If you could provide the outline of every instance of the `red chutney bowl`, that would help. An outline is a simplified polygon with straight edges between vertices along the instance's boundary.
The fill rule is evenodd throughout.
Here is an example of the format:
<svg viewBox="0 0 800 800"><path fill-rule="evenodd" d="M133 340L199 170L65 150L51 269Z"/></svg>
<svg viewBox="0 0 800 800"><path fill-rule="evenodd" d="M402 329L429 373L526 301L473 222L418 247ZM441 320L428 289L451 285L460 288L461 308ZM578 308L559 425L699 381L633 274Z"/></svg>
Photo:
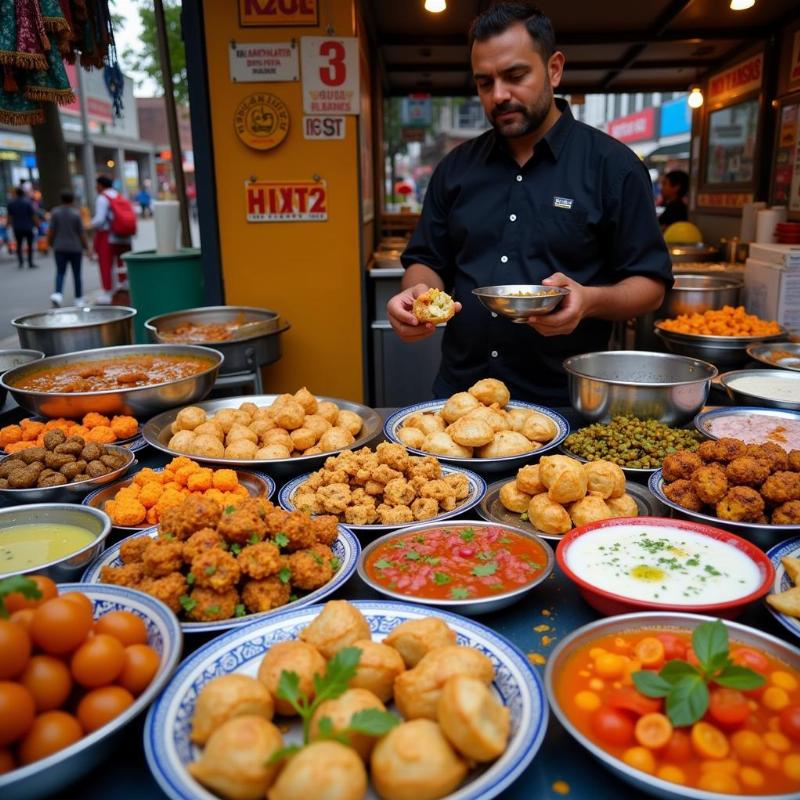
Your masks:
<svg viewBox="0 0 800 800"><path fill-rule="evenodd" d="M430 521L403 528L378 538L362 550L357 569L361 580L374 590L391 598L427 605L470 616L497 611L516 602L546 579L552 572L555 562L552 550L546 542L530 531L513 526L478 520L448 520L439 522Z"/></svg>
<svg viewBox="0 0 800 800"><path fill-rule="evenodd" d="M559 567L578 588L581 595L588 604L604 615L614 615L647 610L674 611L703 614L729 619L738 617L748 605L767 594L774 580L774 568L766 554L746 539L721 529L692 521L645 516L602 520L578 527L565 534L557 546L556 557ZM720 602L691 602L691 587L687 587L687 602L665 602L656 595L664 589L662 580L669 576L669 569L681 570L680 575L694 574L694 579L702 584L712 577L722 579L715 585L720 586L725 577L717 568L721 564L714 559L703 562L704 555L688 553L675 545L666 548L663 543L669 539L668 530L678 535L682 532L707 537L737 550L751 561L758 573L758 586L745 594ZM624 583L629 576L642 580L642 585L649 583L654 587L652 600L609 591L586 578L576 574L575 558L582 553L592 552L588 547L589 537L597 537L596 559L609 559L604 566L608 569L628 569L628 564L619 564L619 557L631 563L639 559L647 562L632 567L619 582ZM639 540L629 540L624 546L603 544L605 551L601 552L599 541L608 542L607 530L622 527L642 527ZM724 551L714 545L709 545L719 554ZM571 548L573 568L569 565ZM652 535L644 539L645 532ZM679 560L685 557L686 564Z"/></svg>

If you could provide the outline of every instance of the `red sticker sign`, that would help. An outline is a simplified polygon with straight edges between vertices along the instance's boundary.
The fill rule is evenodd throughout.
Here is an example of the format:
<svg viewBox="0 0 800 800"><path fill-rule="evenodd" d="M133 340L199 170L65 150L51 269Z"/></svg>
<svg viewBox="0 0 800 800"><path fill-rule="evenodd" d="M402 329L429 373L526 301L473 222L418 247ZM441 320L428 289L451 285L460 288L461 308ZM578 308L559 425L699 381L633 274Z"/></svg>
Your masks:
<svg viewBox="0 0 800 800"><path fill-rule="evenodd" d="M326 221L328 217L327 204L327 187L325 181L297 181L293 182L271 181L249 181L245 183L246 195L246 218L248 222Z"/></svg>

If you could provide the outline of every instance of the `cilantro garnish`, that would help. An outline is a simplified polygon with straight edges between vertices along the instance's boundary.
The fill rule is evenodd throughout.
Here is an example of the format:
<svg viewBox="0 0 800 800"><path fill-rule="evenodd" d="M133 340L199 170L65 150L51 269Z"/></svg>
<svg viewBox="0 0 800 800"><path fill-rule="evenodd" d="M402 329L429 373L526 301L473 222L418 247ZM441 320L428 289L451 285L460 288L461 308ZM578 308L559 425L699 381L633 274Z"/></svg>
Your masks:
<svg viewBox="0 0 800 800"><path fill-rule="evenodd" d="M21 575L17 575L0 580L0 617L4 618L8 618L9 614L6 608L4 599L7 595L18 592L23 595L26 599L33 600L37 600L42 598L42 593L35 582L29 578Z"/></svg>
<svg viewBox="0 0 800 800"><path fill-rule="evenodd" d="M195 576L192 572L188 572L186 576L186 581L187 585L191 586L195 584Z"/></svg>
<svg viewBox="0 0 800 800"><path fill-rule="evenodd" d="M411 550L404 555L407 560L416 561L421 558L420 554L415 551Z"/></svg>
<svg viewBox="0 0 800 800"><path fill-rule="evenodd" d="M248 544L253 545L257 544L261 541L259 537L256 533L252 533L248 540Z"/></svg>
<svg viewBox="0 0 800 800"><path fill-rule="evenodd" d="M472 569L471 574L477 577L485 577L493 575L497 570L498 567L496 562L492 561L484 564L477 565Z"/></svg>
<svg viewBox="0 0 800 800"><path fill-rule="evenodd" d="M341 561L338 557L334 556L330 559L330 564L331 568L334 572L338 571L341 565Z"/></svg>
<svg viewBox="0 0 800 800"><path fill-rule="evenodd" d="M197 600L186 595L182 595L179 600L182 607L187 613L191 612L197 605Z"/></svg>
<svg viewBox="0 0 800 800"><path fill-rule="evenodd" d="M452 599L461 600L469 598L469 590L463 587L453 587L450 592L450 596Z"/></svg>
<svg viewBox="0 0 800 800"><path fill-rule="evenodd" d="M285 584L289 582L291 578L291 570L287 567L283 567L278 571L278 576L281 582Z"/></svg>
<svg viewBox="0 0 800 800"><path fill-rule="evenodd" d="M235 607L234 617L242 617L246 615L246 607L242 604L237 604Z"/></svg>
<svg viewBox="0 0 800 800"><path fill-rule="evenodd" d="M380 559L375 562L374 566L378 569L385 569L389 568L393 566L392 562L385 559Z"/></svg>
<svg viewBox="0 0 800 800"><path fill-rule="evenodd" d="M238 556L241 552L241 547L236 543L232 543L230 546L230 551L236 556Z"/></svg>
<svg viewBox="0 0 800 800"><path fill-rule="evenodd" d="M465 542L469 542L473 540L475 536L474 529L470 528L465 528L460 534L460 538Z"/></svg>
<svg viewBox="0 0 800 800"><path fill-rule="evenodd" d="M287 535L283 532L279 532L274 536L273 540L276 545L280 548L286 547L289 543L289 539Z"/></svg>
<svg viewBox="0 0 800 800"><path fill-rule="evenodd" d="M636 689L647 697L666 698L665 711L674 726L689 726L703 717L709 706L709 683L729 688L747 691L762 686L765 682L764 676L746 667L733 664L729 656L728 632L721 620L699 624L692 634L692 647L699 662L699 667L678 659L670 660L658 673L648 670L636 671L632 676Z"/></svg>
<svg viewBox="0 0 800 800"><path fill-rule="evenodd" d="M434 582L438 585L445 585L451 582L451 578L448 574L441 572L435 572L433 576Z"/></svg>

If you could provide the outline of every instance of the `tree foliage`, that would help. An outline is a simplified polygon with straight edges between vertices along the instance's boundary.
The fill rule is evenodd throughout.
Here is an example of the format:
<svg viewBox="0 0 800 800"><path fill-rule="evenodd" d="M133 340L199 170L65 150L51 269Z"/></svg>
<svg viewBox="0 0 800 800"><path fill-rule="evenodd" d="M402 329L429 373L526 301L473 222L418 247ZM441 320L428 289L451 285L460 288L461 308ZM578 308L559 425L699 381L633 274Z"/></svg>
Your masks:
<svg viewBox="0 0 800 800"><path fill-rule="evenodd" d="M138 10L142 32L137 48L127 47L122 56L125 67L133 72L151 79L159 86L163 85L158 49L158 43L154 9L151 0L140 0ZM188 88L185 51L181 33L181 0L164 0L164 11L172 73L174 95L178 103L188 105Z"/></svg>

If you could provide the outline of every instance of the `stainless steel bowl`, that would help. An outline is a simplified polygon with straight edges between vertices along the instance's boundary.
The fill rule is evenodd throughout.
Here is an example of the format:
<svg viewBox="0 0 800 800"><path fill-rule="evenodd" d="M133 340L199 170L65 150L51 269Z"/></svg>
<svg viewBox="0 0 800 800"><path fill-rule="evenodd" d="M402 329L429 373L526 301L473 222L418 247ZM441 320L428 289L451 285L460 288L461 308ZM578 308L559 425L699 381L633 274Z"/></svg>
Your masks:
<svg viewBox="0 0 800 800"><path fill-rule="evenodd" d="M545 688L550 706L558 719L571 736L615 775L644 793L669 800L730 800L732 795L706 791L663 780L631 767L593 742L574 725L559 702L556 686L562 671L578 649L602 637L634 630L655 628L693 630L701 623L713 621L713 617L674 612L645 612L609 617L587 624L568 634L555 648L548 658L544 676ZM800 650L773 636L738 623L726 621L725 625L732 641L764 650L795 670L800 669ZM796 800L797 794L769 795L769 800Z"/></svg>
<svg viewBox="0 0 800 800"><path fill-rule="evenodd" d="M719 257L719 249L715 246L702 243L692 244L676 244L668 245L670 257L673 264L680 263L684 263L714 261Z"/></svg>
<svg viewBox="0 0 800 800"><path fill-rule="evenodd" d="M0 509L0 530L14 525L58 523L72 525L85 529L94 536L94 540L88 545L63 558L18 571L6 572L0 571L0 578L15 574L37 573L46 575L58 583L70 581L78 581L86 568L105 548L105 540L111 530L111 521L107 514L100 510L70 503L41 503Z"/></svg>
<svg viewBox="0 0 800 800"><path fill-rule="evenodd" d="M96 348L104 348L131 344L133 340L133 318L137 313L135 308L121 306L67 307L29 314L15 318L11 324L15 327L22 347L39 350L49 356Z"/></svg>
<svg viewBox="0 0 800 800"><path fill-rule="evenodd" d="M0 350L0 376L12 368L44 358L44 353L38 350L26 349L11 349L7 350ZM0 386L0 409L4 405L7 395L7 391L4 387Z"/></svg>
<svg viewBox="0 0 800 800"><path fill-rule="evenodd" d="M329 451L321 454L282 459L262 460L211 458L179 452L169 448L168 443L172 436L171 426L181 409L175 408L150 419L143 428L142 435L150 445L171 456L189 455L195 461L219 466L224 465L233 469L259 468L277 478L286 478L318 469L328 457L342 451ZM329 397L317 396L319 401L333 401L342 410L353 411L362 418L363 426L359 436L347 449L355 450L368 444L380 434L383 420L373 409L357 403ZM194 404L210 415L227 408L238 408L241 403L248 402L260 406L270 406L279 395L255 395L225 398Z"/></svg>
<svg viewBox="0 0 800 800"><path fill-rule="evenodd" d="M20 489L12 488L0 488L0 496L13 503L71 503L81 502L84 495L100 487L118 480L133 466L137 463L134 452L122 446L106 445L106 447L116 453L123 455L125 462L123 466L111 471L105 475L87 480L52 487ZM0 465L15 457L13 454L0 458Z"/></svg>
<svg viewBox="0 0 800 800"><path fill-rule="evenodd" d="M701 360L662 353L633 351L604 351L574 356L565 360L563 366L568 375L571 405L589 422L607 422L617 415L631 415L643 419L657 419L669 425L680 425L690 421L706 401L712 380L719 372L713 365Z"/></svg>
<svg viewBox="0 0 800 800"><path fill-rule="evenodd" d="M749 357L766 365L771 368L777 368L796 371L800 371L800 344L789 342L777 342L779 343L754 344L747 347L746 351Z"/></svg>
<svg viewBox="0 0 800 800"><path fill-rule="evenodd" d="M732 370L720 375L719 381L733 401L741 405L756 405L794 410L800 410L800 373L779 369L757 369ZM795 398L790 400L771 398L749 392L741 388L737 388L735 384L736 379L751 376L779 380L791 388Z"/></svg>
<svg viewBox="0 0 800 800"><path fill-rule="evenodd" d="M681 314L702 313L706 311L719 309L726 305L737 306L744 282L743 277L733 275L687 274L674 275L674 285L666 294L662 306L655 312L654 319L672 318Z"/></svg>
<svg viewBox="0 0 800 800"><path fill-rule="evenodd" d="M430 529L497 528L498 522L468 520L454 521L441 522L430 521L409 526L377 538L361 551L357 568L359 576L370 588L386 596L407 602L412 601L419 604L430 606L470 616L494 612L513 604L519 600L548 578L554 567L554 554L548 543L531 531L513 525L501 524L502 527L537 543L545 554L546 564L540 574L532 581L517 589L490 597L464 600L442 600L404 594L390 590L376 582L367 574L365 566L367 558L378 547L401 536L420 534Z"/></svg>
<svg viewBox="0 0 800 800"><path fill-rule="evenodd" d="M151 341L171 343L162 336L182 324L191 323L203 325L236 321L253 327L253 332L230 340L196 342L205 346L209 346L223 353L225 360L219 374L230 374L252 370L279 360L282 354L281 335L291 327L278 313L267 309L245 306L210 306L174 312L152 317L143 324Z"/></svg>
<svg viewBox="0 0 800 800"><path fill-rule="evenodd" d="M655 332L670 352L690 357L703 359L724 368L742 365L748 361L747 349L751 344L776 341L787 338L785 332L768 336L753 337L711 336L679 333L665 329L656 323Z"/></svg>
<svg viewBox="0 0 800 800"><path fill-rule="evenodd" d="M0 377L0 386L5 387L20 406L32 413L51 418L79 418L92 411L104 414L127 414L138 417L147 417L173 407L195 403L206 397L213 387L224 356L214 349L189 345L155 345L151 344L95 349L49 357L35 363L17 367ZM35 391L17 388L13 383L34 372L53 367L60 367L79 362L87 362L143 355L166 355L207 360L209 366L201 373L169 382L149 386L76 393Z"/></svg>
<svg viewBox="0 0 800 800"><path fill-rule="evenodd" d="M158 653L160 664L150 683L131 705L99 729L84 736L75 743L44 758L0 775L0 796L5 800L36 800L61 794L66 797L79 796L77 792L70 792L68 786L106 760L121 743L121 734L131 721L146 709L164 688L181 658L183 639L180 624L172 611L157 599L137 590L114 585L69 583L60 587L61 592L81 592L93 602L95 616L118 610L131 612L144 621L147 631L147 643Z"/></svg>
<svg viewBox="0 0 800 800"><path fill-rule="evenodd" d="M569 289L560 287L553 287L542 285L504 285L475 288L472 292L488 310L505 317L516 323L524 324L532 316L544 315L553 311L569 293Z"/></svg>

